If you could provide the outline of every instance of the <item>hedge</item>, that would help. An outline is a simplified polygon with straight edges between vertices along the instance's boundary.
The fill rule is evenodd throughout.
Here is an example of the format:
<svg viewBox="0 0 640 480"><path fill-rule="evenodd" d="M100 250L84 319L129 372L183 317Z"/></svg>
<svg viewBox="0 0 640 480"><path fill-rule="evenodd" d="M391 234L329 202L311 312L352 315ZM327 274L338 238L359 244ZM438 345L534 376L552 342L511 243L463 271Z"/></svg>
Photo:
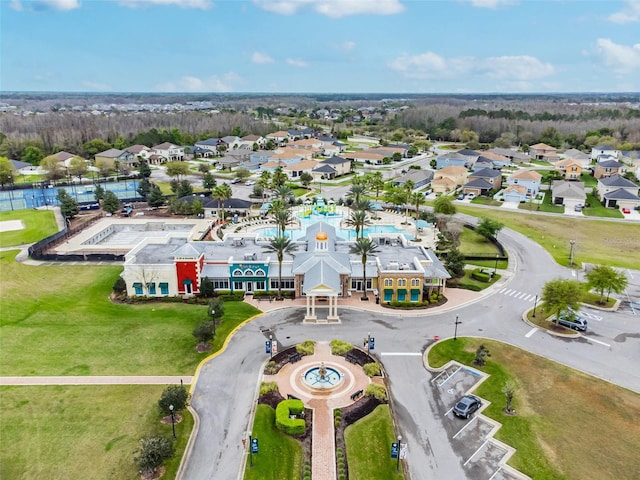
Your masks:
<svg viewBox="0 0 640 480"><path fill-rule="evenodd" d="M339 340L335 339L330 342L331 350L333 355L344 355L349 352L353 348L353 344Z"/></svg>
<svg viewBox="0 0 640 480"><path fill-rule="evenodd" d="M365 373L368 377L379 376L381 373L381 368L379 363L375 362L371 363L366 363L363 367Z"/></svg>
<svg viewBox="0 0 640 480"><path fill-rule="evenodd" d="M229 290L218 290L215 295L225 301L243 301L244 299L245 292L241 291L237 292L237 291L232 292Z"/></svg>
<svg viewBox="0 0 640 480"><path fill-rule="evenodd" d="M476 280L482 282L486 283L490 282L491 277L489 273L487 273L482 270L478 268L478 269L473 270L471 273L471 277Z"/></svg>
<svg viewBox="0 0 640 480"><path fill-rule="evenodd" d="M379 401L383 402L387 402L387 395L386 388L380 384L370 383L367 387L365 391L365 395L373 397Z"/></svg>
<svg viewBox="0 0 640 480"><path fill-rule="evenodd" d="M306 423L304 419L296 418L290 418L290 415L298 415L304 411L304 403L300 400L290 399L292 400L283 400L277 405L276 412L276 427L285 433L291 435L301 435L305 433L306 429Z"/></svg>
<svg viewBox="0 0 640 480"><path fill-rule="evenodd" d="M311 340L308 340L301 343L296 344L295 349L296 347L296 352L302 355L313 355L315 348L315 342Z"/></svg>

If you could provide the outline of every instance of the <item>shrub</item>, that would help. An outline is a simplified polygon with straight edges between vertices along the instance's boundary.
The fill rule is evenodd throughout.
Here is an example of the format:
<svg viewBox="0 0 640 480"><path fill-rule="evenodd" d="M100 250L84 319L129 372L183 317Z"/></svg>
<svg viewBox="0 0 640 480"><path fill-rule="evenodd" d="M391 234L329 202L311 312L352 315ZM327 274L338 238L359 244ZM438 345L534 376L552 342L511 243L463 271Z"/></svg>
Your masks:
<svg viewBox="0 0 640 480"><path fill-rule="evenodd" d="M122 294L126 292L126 284L125 280L121 277L118 277L118 278L115 282L112 289L117 294Z"/></svg>
<svg viewBox="0 0 640 480"><path fill-rule="evenodd" d="M171 412L170 406L173 405L175 413L176 412L184 409L187 404L189 394L187 390L184 386L170 385L164 390L158 402L160 410L165 414L169 415Z"/></svg>
<svg viewBox="0 0 640 480"><path fill-rule="evenodd" d="M483 271L480 270L482 269L477 268L471 272L471 278L481 282L488 283L490 280L490 274Z"/></svg>
<svg viewBox="0 0 640 480"><path fill-rule="evenodd" d="M481 286L473 284L460 283L454 288L467 289L465 290L476 291L482 291L483 288Z"/></svg>
<svg viewBox="0 0 640 480"><path fill-rule="evenodd" d="M265 374L270 375L274 375L278 370L277 364L273 361L270 361L266 364L265 369Z"/></svg>
<svg viewBox="0 0 640 480"><path fill-rule="evenodd" d="M387 394L386 389L384 386L372 383L367 386L364 395L373 397L379 401L383 402L387 402Z"/></svg>
<svg viewBox="0 0 640 480"><path fill-rule="evenodd" d="M196 338L199 343L207 343L211 341L214 337L214 325L212 321L203 321L195 327L192 334Z"/></svg>
<svg viewBox="0 0 640 480"><path fill-rule="evenodd" d="M300 400L284 400L277 405L276 412L276 427L280 430L290 435L301 435L305 433L306 429L306 423L304 419L298 418L290 418L291 415L298 415L304 411L304 403Z"/></svg>
<svg viewBox="0 0 640 480"><path fill-rule="evenodd" d="M308 340L301 343L296 344L295 349L296 347L296 352L302 355L313 355L315 347L315 342L311 340Z"/></svg>
<svg viewBox="0 0 640 480"><path fill-rule="evenodd" d="M260 396L264 395L271 392L275 392L278 391L278 386L277 382L262 382L260 388Z"/></svg>
<svg viewBox="0 0 640 480"><path fill-rule="evenodd" d="M344 355L349 352L353 348L353 344L339 340L333 340L330 342L331 350L333 355Z"/></svg>
<svg viewBox="0 0 640 480"><path fill-rule="evenodd" d="M244 291L236 291L232 292L229 290L218 290L216 293L217 297L218 297L225 301L244 301Z"/></svg>
<svg viewBox="0 0 640 480"><path fill-rule="evenodd" d="M390 308L409 309L423 308L429 304L428 302L424 302L420 301L419 302L399 301L393 301L389 303Z"/></svg>
<svg viewBox="0 0 640 480"><path fill-rule="evenodd" d="M154 472L162 465L164 461L173 456L174 452L174 445L172 440L168 438L160 436L154 436L152 437L146 437L141 439L139 448L136 452L135 462L140 470L144 472Z"/></svg>
<svg viewBox="0 0 640 480"><path fill-rule="evenodd" d="M379 376L381 373L381 369L380 364L376 362L371 362L373 363L368 363L363 366L364 371L365 373L368 377Z"/></svg>

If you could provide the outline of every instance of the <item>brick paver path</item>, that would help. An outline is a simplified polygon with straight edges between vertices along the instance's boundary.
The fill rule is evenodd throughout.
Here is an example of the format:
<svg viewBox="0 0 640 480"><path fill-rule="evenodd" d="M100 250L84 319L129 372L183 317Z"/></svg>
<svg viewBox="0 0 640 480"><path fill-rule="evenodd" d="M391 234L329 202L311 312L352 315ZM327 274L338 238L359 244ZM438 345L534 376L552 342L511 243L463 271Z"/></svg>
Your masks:
<svg viewBox="0 0 640 480"><path fill-rule="evenodd" d="M317 480L336 480L335 437L334 432L333 409L352 405L351 395L358 390L365 390L371 380L365 375L361 366L352 364L346 361L344 357L332 355L329 343L320 342L316 344L314 355L304 357L297 363L285 365L276 375L270 376L265 375L264 381L274 381L278 383L280 393L284 397L291 394L301 399L307 408L313 409L312 452L312 479ZM315 390L305 384L302 377L310 368L319 366L322 361L328 367L333 367L341 373L343 379L335 388L325 391Z"/></svg>

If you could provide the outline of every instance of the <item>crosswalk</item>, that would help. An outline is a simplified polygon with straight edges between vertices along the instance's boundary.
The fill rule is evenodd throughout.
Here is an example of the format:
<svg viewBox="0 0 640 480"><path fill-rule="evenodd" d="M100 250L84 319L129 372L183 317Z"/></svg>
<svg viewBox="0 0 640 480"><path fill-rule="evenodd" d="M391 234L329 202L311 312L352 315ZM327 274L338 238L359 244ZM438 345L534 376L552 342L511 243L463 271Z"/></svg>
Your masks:
<svg viewBox="0 0 640 480"><path fill-rule="evenodd" d="M534 303L536 296L535 294L531 294L513 289L503 288L499 293L512 298L524 301Z"/></svg>

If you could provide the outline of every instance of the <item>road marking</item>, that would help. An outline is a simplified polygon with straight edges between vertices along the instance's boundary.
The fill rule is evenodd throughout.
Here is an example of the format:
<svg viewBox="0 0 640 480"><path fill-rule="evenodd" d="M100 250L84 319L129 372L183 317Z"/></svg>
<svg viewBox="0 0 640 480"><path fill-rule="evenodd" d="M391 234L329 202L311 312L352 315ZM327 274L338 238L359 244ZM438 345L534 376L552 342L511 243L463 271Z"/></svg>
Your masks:
<svg viewBox="0 0 640 480"><path fill-rule="evenodd" d="M582 311L581 310L581 315L588 318L588 319L598 321L602 321L603 319L603 317L588 312Z"/></svg>
<svg viewBox="0 0 640 480"><path fill-rule="evenodd" d="M525 297L527 298L523 297L523 300L527 301L531 301L530 300L532 297L533 296L529 294Z"/></svg>
<svg viewBox="0 0 640 480"><path fill-rule="evenodd" d="M441 387L445 384L463 368L461 366L457 368L455 372L442 382L437 385L440 387Z"/></svg>
<svg viewBox="0 0 640 480"><path fill-rule="evenodd" d="M496 471L489 479L489 480L493 480L496 475L500 472L502 467L500 466Z"/></svg>
<svg viewBox="0 0 640 480"><path fill-rule="evenodd" d="M444 415L445 417L448 416L449 413L451 413L454 407L451 407Z"/></svg>
<svg viewBox="0 0 640 480"><path fill-rule="evenodd" d="M454 439L463 431L478 417L474 416L471 420L456 433L453 438Z"/></svg>
<svg viewBox="0 0 640 480"><path fill-rule="evenodd" d="M422 353L418 352L381 352L380 355L383 356L422 356Z"/></svg>
<svg viewBox="0 0 640 480"><path fill-rule="evenodd" d="M538 329L537 327L533 327L525 336L526 338L530 338Z"/></svg>
<svg viewBox="0 0 640 480"><path fill-rule="evenodd" d="M632 279L634 278L633 274L632 274L630 269L627 269L627 272L628 274L631 278Z"/></svg>
<svg viewBox="0 0 640 480"><path fill-rule="evenodd" d="M590 338L585 336L584 339L585 337L588 341L600 344L607 347L611 347L611 345L601 341Z"/></svg>
<svg viewBox="0 0 640 480"><path fill-rule="evenodd" d="M576 275L576 274L575 270L572 270L571 273L574 278Z"/></svg>
<svg viewBox="0 0 640 480"><path fill-rule="evenodd" d="M508 294L508 296L512 296L517 293L514 289L512 292Z"/></svg>
<svg viewBox="0 0 640 480"><path fill-rule="evenodd" d="M463 466L466 466L480 450L484 448L489 441L489 439L487 439L474 453L464 464Z"/></svg>
<svg viewBox="0 0 640 480"><path fill-rule="evenodd" d="M501 294L505 292L505 291L508 289L505 288L501 289L499 293L501 293Z"/></svg>

